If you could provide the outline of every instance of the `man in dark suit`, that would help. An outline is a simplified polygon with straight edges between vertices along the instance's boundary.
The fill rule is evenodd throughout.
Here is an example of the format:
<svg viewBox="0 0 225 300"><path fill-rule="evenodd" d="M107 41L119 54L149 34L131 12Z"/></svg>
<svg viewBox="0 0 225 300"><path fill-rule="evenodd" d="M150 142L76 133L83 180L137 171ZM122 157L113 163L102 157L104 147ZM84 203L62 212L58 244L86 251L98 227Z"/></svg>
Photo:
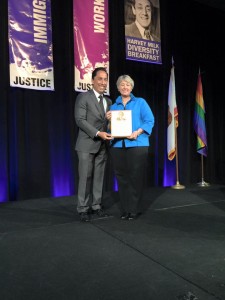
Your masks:
<svg viewBox="0 0 225 300"><path fill-rule="evenodd" d="M104 95L108 82L108 75L106 69L102 67L99 67L94 70L92 74L92 79L93 89L78 95L75 104L75 120L79 129L78 136L75 147L78 155L79 164L78 169L79 176L78 193L78 199L77 210L80 215L80 220L86 222L90 220L90 209L96 214L101 217L108 216L103 210L101 206L103 186L104 174L107 157L107 141L111 139L111 135L106 132L107 122L105 115L112 103L111 100Z"/></svg>
<svg viewBox="0 0 225 300"><path fill-rule="evenodd" d="M151 26L152 17L153 5L151 1L149 0L133 0L132 3L132 11L136 19L135 22L132 23L128 25L125 25L125 36L129 36L139 38L146 39L152 41L160 42L160 40L157 36L152 33Z"/></svg>

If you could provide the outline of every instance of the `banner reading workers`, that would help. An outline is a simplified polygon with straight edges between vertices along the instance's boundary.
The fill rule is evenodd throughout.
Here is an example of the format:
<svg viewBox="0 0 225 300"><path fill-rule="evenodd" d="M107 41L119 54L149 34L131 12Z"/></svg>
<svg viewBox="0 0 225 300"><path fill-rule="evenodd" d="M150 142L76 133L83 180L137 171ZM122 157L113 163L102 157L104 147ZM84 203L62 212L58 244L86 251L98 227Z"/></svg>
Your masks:
<svg viewBox="0 0 225 300"><path fill-rule="evenodd" d="M74 55L75 67L74 65L75 80L74 87L76 91L83 92L92 88L92 82L91 78L92 72L96 67L105 67L109 74L109 52L108 29L108 0L83 0L81 1L73 0L74 31ZM105 94L109 94L109 90L107 90Z"/></svg>

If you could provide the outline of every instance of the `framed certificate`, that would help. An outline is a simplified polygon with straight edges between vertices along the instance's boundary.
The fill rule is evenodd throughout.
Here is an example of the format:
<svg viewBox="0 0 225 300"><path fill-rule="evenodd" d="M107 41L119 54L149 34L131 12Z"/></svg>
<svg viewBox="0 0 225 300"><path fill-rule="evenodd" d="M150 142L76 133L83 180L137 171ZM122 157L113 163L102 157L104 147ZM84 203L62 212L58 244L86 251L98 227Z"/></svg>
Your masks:
<svg viewBox="0 0 225 300"><path fill-rule="evenodd" d="M111 111L111 133L112 137L127 137L131 135L132 133L132 115L131 110L117 110L115 111Z"/></svg>

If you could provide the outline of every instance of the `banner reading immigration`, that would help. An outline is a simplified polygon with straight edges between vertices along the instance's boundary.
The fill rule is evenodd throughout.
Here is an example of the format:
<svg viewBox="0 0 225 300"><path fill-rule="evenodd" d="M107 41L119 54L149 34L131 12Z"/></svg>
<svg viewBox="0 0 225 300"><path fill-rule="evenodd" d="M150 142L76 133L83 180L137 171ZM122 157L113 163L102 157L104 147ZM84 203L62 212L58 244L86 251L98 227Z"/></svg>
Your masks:
<svg viewBox="0 0 225 300"><path fill-rule="evenodd" d="M149 63L162 64L161 53L161 45L160 22L160 9L159 0L124 0L124 8L125 16L124 14L125 30L126 60L132 60Z"/></svg>
<svg viewBox="0 0 225 300"><path fill-rule="evenodd" d="M10 77L10 86L38 90L54 90L54 83L52 39L51 8L51 0L8 0L8 16L9 38Z"/></svg>
<svg viewBox="0 0 225 300"><path fill-rule="evenodd" d="M73 0L74 35L74 60L75 64L74 68L75 78L74 87L76 91L83 92L92 88L92 84L91 75L93 70L97 67L105 67L109 74L109 52L108 29L108 0L83 0L81 1ZM108 88L105 94L109 94Z"/></svg>

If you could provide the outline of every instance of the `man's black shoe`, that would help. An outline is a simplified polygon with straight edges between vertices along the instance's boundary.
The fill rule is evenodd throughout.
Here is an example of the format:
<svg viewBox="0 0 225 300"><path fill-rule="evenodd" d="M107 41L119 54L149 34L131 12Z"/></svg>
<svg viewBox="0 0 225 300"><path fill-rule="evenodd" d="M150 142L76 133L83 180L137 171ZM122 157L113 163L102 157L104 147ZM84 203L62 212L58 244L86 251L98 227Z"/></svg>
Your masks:
<svg viewBox="0 0 225 300"><path fill-rule="evenodd" d="M93 213L100 217L109 217L109 214L105 213L106 212L102 209L96 209L98 210L94 210Z"/></svg>
<svg viewBox="0 0 225 300"><path fill-rule="evenodd" d="M83 222L89 222L90 220L90 215L86 212L82 212L78 215L80 215L80 220Z"/></svg>
<svg viewBox="0 0 225 300"><path fill-rule="evenodd" d="M128 219L129 220L133 220L138 218L141 214L141 212L134 214L133 213L129 213L128 216L127 220Z"/></svg>

